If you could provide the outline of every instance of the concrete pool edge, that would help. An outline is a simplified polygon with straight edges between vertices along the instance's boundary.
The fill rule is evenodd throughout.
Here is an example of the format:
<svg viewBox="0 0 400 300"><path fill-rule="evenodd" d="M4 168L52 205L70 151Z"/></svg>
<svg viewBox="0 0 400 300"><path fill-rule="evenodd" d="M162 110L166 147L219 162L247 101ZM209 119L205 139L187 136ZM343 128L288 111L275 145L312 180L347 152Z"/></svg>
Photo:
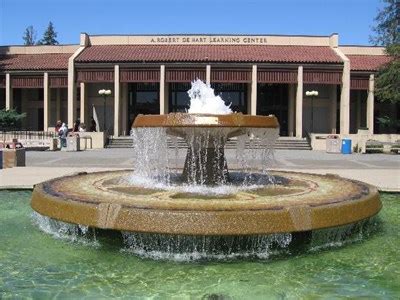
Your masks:
<svg viewBox="0 0 400 300"><path fill-rule="evenodd" d="M127 168L91 167L89 168L81 167L19 167L18 168L4 169L0 170L0 190L13 189L33 189L35 185L45 181L82 172L90 172L120 170ZM400 175L398 169L305 169L301 170L290 168L273 168L274 171L290 171L315 174L334 174L341 177L365 182L378 188L378 192L400 193L400 183L398 179ZM18 178L19 183L16 183L16 178Z"/></svg>

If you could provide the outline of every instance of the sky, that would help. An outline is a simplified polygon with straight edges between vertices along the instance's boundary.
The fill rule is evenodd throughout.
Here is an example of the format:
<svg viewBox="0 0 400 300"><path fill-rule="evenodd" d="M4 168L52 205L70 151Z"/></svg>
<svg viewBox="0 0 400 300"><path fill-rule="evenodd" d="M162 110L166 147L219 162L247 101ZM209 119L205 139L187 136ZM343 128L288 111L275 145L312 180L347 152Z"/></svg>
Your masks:
<svg viewBox="0 0 400 300"><path fill-rule="evenodd" d="M32 24L37 33L37 39L41 38L49 22L52 21L58 35L57 40L62 44L79 44L79 33L84 32L91 34L170 34L174 33L187 34L199 33L222 34L274 34L297 35L328 35L339 32L339 44L344 45L355 44L368 45L377 10L383 7L381 0L270 0L152 0L0 0L0 45L16 45L23 44L22 36L26 28Z"/></svg>

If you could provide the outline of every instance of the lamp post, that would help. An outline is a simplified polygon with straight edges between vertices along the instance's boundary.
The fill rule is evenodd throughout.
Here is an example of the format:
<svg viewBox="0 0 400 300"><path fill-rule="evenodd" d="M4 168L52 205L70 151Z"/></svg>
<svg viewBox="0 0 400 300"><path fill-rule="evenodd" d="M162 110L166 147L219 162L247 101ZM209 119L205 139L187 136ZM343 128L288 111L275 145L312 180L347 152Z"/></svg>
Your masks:
<svg viewBox="0 0 400 300"><path fill-rule="evenodd" d="M306 96L310 96L311 98L311 132L315 131L314 130L313 122L314 124L313 119L313 111L314 97L315 97L319 95L319 92L314 90L310 91L306 91Z"/></svg>
<svg viewBox="0 0 400 300"><path fill-rule="evenodd" d="M104 133L106 130L106 102L107 96L111 95L111 90L108 90L102 89L98 91L99 96L100 95L103 96L104 103L103 110L103 127Z"/></svg>

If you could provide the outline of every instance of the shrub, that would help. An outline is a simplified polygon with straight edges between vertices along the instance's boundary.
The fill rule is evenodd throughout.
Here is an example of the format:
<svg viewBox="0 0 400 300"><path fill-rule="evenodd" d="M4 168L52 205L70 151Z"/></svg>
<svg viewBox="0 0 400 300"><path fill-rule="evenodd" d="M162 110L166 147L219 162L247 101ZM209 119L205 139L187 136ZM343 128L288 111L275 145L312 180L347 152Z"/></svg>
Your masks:
<svg viewBox="0 0 400 300"><path fill-rule="evenodd" d="M26 117L26 113L18 113L15 109L5 110L7 109L4 109L0 110L0 130L3 131L12 130L16 130L20 128L22 119Z"/></svg>

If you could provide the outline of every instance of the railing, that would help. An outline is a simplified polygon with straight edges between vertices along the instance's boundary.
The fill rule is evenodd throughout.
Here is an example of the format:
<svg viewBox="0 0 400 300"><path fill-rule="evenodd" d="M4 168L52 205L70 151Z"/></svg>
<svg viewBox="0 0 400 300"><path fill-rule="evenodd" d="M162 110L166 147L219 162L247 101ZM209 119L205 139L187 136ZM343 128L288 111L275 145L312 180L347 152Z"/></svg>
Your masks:
<svg viewBox="0 0 400 300"><path fill-rule="evenodd" d="M4 141L2 142L8 141L13 139L26 140L46 140L58 137L56 132L46 131L48 132L42 131L0 131L0 141Z"/></svg>

